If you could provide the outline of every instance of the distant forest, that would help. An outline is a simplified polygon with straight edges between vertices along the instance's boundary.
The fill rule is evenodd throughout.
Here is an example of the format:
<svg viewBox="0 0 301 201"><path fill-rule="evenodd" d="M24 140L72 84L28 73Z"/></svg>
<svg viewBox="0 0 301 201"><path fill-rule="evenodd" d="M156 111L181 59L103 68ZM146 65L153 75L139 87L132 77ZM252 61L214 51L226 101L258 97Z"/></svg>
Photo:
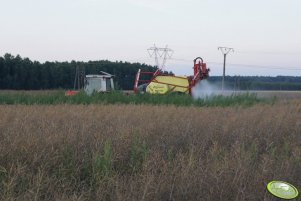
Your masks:
<svg viewBox="0 0 301 201"><path fill-rule="evenodd" d="M115 83L119 89L128 90L133 89L134 78L138 69L142 69L144 71L154 71L158 68L149 65L138 63L131 63L118 61L114 62L105 60L82 62L75 61L67 62L49 62L41 63L37 61L32 61L28 58L22 58L20 55L14 56L10 54L6 54L2 57L0 57L0 89L30 90L51 89L72 89L74 86L74 82L76 70L77 67L84 68L86 74L99 74L100 71L104 71L109 73L115 75ZM231 89L238 90L301 90L301 77L287 76L268 77L264 76L227 76L225 80L226 86ZM212 76L208 78L209 82L216 83L218 86L221 82L221 76Z"/></svg>
<svg viewBox="0 0 301 201"><path fill-rule="evenodd" d="M292 91L297 90L301 90L301 76L278 76L274 77L266 76L226 76L225 79L225 85L227 89L236 90L290 90ZM208 78L208 81L212 83L216 83L216 85L221 85L222 76L212 76Z"/></svg>
<svg viewBox="0 0 301 201"><path fill-rule="evenodd" d="M97 61L80 62L76 61L66 62L49 62L41 63L37 61L32 61L28 58L22 58L18 55L13 57L11 54L6 54L2 57L0 57L0 89L32 90L49 89L73 89L76 71L77 66L78 67L85 70L85 74L98 74L102 71L115 75L114 80L118 88L128 90L133 89L134 79L138 69L142 69L144 71L156 71L155 67L144 64L123 62L119 61L113 62L105 60Z"/></svg>

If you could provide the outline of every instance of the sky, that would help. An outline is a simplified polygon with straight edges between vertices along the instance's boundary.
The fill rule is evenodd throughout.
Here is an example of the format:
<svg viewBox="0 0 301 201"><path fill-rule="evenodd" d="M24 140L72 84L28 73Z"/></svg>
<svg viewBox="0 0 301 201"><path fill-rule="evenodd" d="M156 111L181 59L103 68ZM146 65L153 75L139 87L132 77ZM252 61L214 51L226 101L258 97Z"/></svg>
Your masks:
<svg viewBox="0 0 301 201"><path fill-rule="evenodd" d="M254 75L271 76L284 75L301 76L301 0L254 0L250 1L234 0L96 0L0 0L1 9L0 16L0 55L10 53L42 62L49 61L76 61L102 60L138 62L155 65L154 58L149 56L147 49L153 46L162 47L169 46L174 52L171 58L167 60L165 70L172 71L178 75L192 75L193 59L200 56L211 70L211 75L222 75L223 56L217 47L222 46L234 48L234 52L227 54L226 75Z"/></svg>

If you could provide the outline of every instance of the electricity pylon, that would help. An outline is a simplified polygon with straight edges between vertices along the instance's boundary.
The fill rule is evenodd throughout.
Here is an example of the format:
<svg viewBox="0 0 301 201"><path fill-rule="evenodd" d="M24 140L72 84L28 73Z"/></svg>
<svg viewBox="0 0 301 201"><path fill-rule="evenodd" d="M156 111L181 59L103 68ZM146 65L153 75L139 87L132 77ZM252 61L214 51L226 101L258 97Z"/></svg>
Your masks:
<svg viewBox="0 0 301 201"><path fill-rule="evenodd" d="M77 64L76 66L76 70L74 82L74 90L77 90L75 89L79 90L84 87L85 71L85 67L83 66L81 66Z"/></svg>
<svg viewBox="0 0 301 201"><path fill-rule="evenodd" d="M225 74L226 58L227 54L230 52L234 52L234 49L233 48L225 47L218 47L218 50L222 50L220 51L222 52L224 56L223 71L222 86L222 91L224 91L224 86Z"/></svg>
<svg viewBox="0 0 301 201"><path fill-rule="evenodd" d="M158 48L154 43L154 46L148 49L147 50L151 58L152 57L154 56L156 65L158 69L157 70L156 72L164 69L166 62L167 59L172 57L173 51L172 49L168 48L167 44L165 48ZM162 61L160 66L159 58L162 58Z"/></svg>

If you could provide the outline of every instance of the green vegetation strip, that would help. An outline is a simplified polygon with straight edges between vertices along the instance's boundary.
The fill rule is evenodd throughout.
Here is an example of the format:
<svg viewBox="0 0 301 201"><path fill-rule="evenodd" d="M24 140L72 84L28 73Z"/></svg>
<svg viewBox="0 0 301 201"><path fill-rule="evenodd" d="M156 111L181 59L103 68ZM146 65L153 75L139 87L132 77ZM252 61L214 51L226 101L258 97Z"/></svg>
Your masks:
<svg viewBox="0 0 301 201"><path fill-rule="evenodd" d="M257 103L264 102L271 102L271 101L260 99L254 94L247 93L239 95L221 96L222 95L208 97L203 99L193 99L191 96L178 94L158 95L141 94L135 95L132 94L128 95L118 91L111 93L95 93L90 96L87 95L82 91L73 96L67 97L64 95L64 91L59 91L59 92L48 94L30 94L22 92L18 93L0 93L0 104L17 104L30 105L39 104L43 105L48 104L52 105L63 104L140 104L163 105L191 106L223 106L221 107L238 105L245 106L251 106Z"/></svg>

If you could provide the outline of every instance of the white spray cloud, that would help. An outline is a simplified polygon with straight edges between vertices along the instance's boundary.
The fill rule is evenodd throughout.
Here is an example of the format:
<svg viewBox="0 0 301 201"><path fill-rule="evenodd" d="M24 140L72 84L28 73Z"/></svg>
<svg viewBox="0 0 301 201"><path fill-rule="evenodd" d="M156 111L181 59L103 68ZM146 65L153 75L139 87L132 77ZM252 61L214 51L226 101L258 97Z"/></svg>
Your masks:
<svg viewBox="0 0 301 201"><path fill-rule="evenodd" d="M217 83L217 84L210 83L208 80L201 80L196 86L192 88L192 95L194 99L202 99L211 98L209 97L220 95L224 95L221 89L221 85Z"/></svg>

